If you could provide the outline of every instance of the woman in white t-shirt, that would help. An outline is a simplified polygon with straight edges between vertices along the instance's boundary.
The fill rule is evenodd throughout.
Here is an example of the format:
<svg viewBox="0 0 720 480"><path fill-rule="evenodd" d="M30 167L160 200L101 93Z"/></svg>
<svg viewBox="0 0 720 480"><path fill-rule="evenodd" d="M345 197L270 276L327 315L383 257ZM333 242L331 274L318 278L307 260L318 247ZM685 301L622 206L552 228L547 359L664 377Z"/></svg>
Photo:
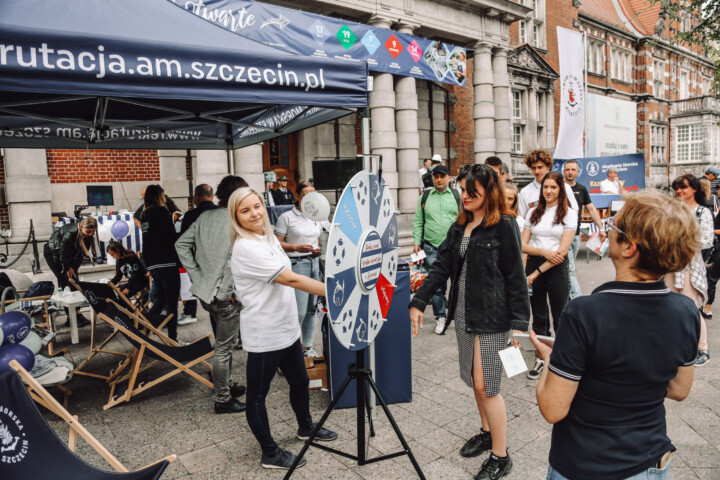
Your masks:
<svg viewBox="0 0 720 480"><path fill-rule="evenodd" d="M533 319L532 329L539 335L550 336L549 314L551 311L553 319L553 331L557 333L561 314L569 299L569 283L567 254L574 237L578 219L576 211L570 207L564 186L564 177L558 172L550 172L542 179L541 192L538 205L528 211L522 236L523 253L527 254L526 273L528 277L528 286L532 287L530 300ZM538 356L535 367L526 374L531 379L538 379L545 363Z"/></svg>
<svg viewBox="0 0 720 480"><path fill-rule="evenodd" d="M246 371L247 376L246 411L248 423L262 450L261 464L265 468L290 468L296 456L279 447L271 435L265 401L272 379L279 368L290 386L290 401L298 423L298 439L308 439L314 427L309 409L308 377L303 356L294 289L299 289L314 295L324 296L324 283L295 273L291 270L291 262L273 232L261 197L252 189L245 187L235 191L229 199L228 206L231 222L231 269L236 291L244 307L240 326L244 349L248 352ZM337 436L335 432L322 428L314 439L322 441L336 440ZM305 463L304 457L298 466Z"/></svg>
<svg viewBox="0 0 720 480"><path fill-rule="evenodd" d="M322 231L322 225L306 217L302 212L301 201L305 195L316 190L311 183L306 181L302 181L297 184L295 208L282 214L278 219L275 226L275 234L279 240L283 249L290 258L293 272L315 279L320 281L320 250L319 237ZM316 326L316 305L317 297L304 291L296 289L295 294L298 312L298 319L302 334L301 337L304 355L308 357L317 357L321 356L313 349L313 342Z"/></svg>

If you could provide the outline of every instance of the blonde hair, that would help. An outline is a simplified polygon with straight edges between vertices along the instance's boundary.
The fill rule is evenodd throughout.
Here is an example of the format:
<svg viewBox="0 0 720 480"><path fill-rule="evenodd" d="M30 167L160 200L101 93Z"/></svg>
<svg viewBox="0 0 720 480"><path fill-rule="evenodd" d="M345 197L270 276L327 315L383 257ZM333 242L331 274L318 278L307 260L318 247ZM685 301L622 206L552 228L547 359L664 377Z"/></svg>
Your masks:
<svg viewBox="0 0 720 480"><path fill-rule="evenodd" d="M615 225L624 232L619 240L630 240L636 243L639 254L639 258L635 268L646 273L660 276L670 272L677 272L683 270L700 250L700 232L696 216L678 198L670 198L655 190L647 190L640 192L628 194L624 206L616 217Z"/></svg>
<svg viewBox="0 0 720 480"><path fill-rule="evenodd" d="M273 243L273 239L276 239L265 208L263 198L260 194L250 187L241 187L233 192L228 201L228 209L230 217L230 234L231 246L235 244L235 241L239 238L258 240L258 235L250 231L241 226L236 217L236 212L241 202L250 195L257 196L265 212L265 215L263 223L265 234L271 244Z"/></svg>
<svg viewBox="0 0 720 480"><path fill-rule="evenodd" d="M513 203L506 206L512 211L514 217L517 217L518 213L519 195L519 191L517 187L514 183L510 182L505 182L501 185L505 191L511 191L515 194L515 199Z"/></svg>
<svg viewBox="0 0 720 480"><path fill-rule="evenodd" d="M711 199L711 183L709 179L703 177L699 179L700 185L705 195L706 200Z"/></svg>

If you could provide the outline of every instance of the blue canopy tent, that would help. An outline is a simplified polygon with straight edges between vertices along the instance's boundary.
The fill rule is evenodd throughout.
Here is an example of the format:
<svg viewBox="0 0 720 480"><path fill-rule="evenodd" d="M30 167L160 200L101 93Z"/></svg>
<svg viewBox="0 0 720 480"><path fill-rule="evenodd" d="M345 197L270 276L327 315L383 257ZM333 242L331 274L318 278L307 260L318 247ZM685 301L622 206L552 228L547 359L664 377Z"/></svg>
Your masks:
<svg viewBox="0 0 720 480"><path fill-rule="evenodd" d="M367 105L367 64L293 55L233 34L163 0L4 0L0 17L0 148L154 148L235 149L345 116Z"/></svg>

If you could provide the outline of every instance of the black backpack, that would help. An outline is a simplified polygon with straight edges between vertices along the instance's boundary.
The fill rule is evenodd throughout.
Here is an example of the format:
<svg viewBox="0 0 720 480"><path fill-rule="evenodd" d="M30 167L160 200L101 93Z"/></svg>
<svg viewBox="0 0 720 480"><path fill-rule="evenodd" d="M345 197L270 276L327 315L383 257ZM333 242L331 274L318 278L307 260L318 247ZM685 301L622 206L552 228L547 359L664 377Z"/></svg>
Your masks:
<svg viewBox="0 0 720 480"><path fill-rule="evenodd" d="M11 281L7 274L4 272L0 272L0 295L5 289L9 288L13 288L14 286Z"/></svg>
<svg viewBox="0 0 720 480"><path fill-rule="evenodd" d="M41 281L32 283L23 297L30 298L44 296L53 295L55 288L53 282L49 281Z"/></svg>

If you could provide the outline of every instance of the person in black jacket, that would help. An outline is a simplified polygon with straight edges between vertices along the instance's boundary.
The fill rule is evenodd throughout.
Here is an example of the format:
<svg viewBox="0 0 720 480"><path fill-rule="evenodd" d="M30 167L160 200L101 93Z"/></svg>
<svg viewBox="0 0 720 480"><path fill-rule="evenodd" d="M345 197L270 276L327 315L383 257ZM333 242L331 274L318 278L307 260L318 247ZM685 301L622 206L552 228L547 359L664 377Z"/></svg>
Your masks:
<svg viewBox="0 0 720 480"><path fill-rule="evenodd" d="M141 291L148 286L149 282L147 276L147 272L134 251L127 249L119 242L115 241L111 241L107 247L107 251L116 261L116 275L112 278L111 282L117 286L125 296L130 297ZM122 284L117 284L125 276L129 282Z"/></svg>
<svg viewBox="0 0 720 480"><path fill-rule="evenodd" d="M436 289L451 277L448 321L455 320L455 328L458 341L461 378L473 389L482 421L482 430L465 443L459 453L465 457L474 457L491 448L491 454L475 478L479 480L497 479L508 474L512 466L506 445L507 424L505 403L499 392L503 369L498 352L507 346L512 330L526 331L529 323L530 309L527 284L522 261L520 233L516 222L506 204L502 187L497 174L490 166L477 164L463 167L457 177L462 191L463 208L439 248L437 260L411 302L410 314L414 337L423 323L423 312Z"/></svg>
<svg viewBox="0 0 720 480"><path fill-rule="evenodd" d="M53 232L44 248L44 257L49 267L56 277L58 282L58 288L62 289L69 287L74 290L68 279L78 280L78 271L84 256L90 257L89 249L93 246L93 238L97 230L97 220L92 217L85 217L78 223L73 223L65 225ZM78 314L78 327L89 325L90 321Z"/></svg>
<svg viewBox="0 0 720 480"><path fill-rule="evenodd" d="M152 318L164 318L172 313L172 318L167 325L169 337L177 342L177 307L180 288L179 262L174 245L177 236L170 211L166 207L166 197L164 191L160 185L149 185L146 190L144 202L145 207L141 215L142 235L142 252L143 260L152 278L156 291L156 297L150 310Z"/></svg>

